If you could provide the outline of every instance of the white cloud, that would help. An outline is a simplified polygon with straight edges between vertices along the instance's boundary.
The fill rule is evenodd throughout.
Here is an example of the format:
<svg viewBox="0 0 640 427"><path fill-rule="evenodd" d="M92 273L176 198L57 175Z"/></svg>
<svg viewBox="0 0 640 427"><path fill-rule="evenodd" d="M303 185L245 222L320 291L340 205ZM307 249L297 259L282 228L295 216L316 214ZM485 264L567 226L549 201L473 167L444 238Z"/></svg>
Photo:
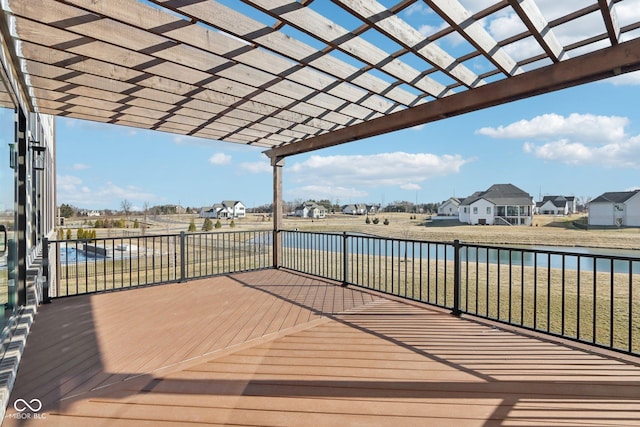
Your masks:
<svg viewBox="0 0 640 427"><path fill-rule="evenodd" d="M216 165L223 165L231 163L232 157L229 155L222 153L217 153L215 154L208 159L209 163Z"/></svg>
<svg viewBox="0 0 640 427"><path fill-rule="evenodd" d="M625 137L625 128L629 122L628 118L616 116L598 116L590 114L579 114L575 113L566 117L556 114L545 114L529 120L521 120L508 125L495 128L487 127L479 129L475 133L496 138L512 139L521 138L554 139L563 136L578 138L585 142L591 141L595 143L603 141L616 141Z"/></svg>
<svg viewBox="0 0 640 427"><path fill-rule="evenodd" d="M513 139L528 139L523 146L524 152L546 161L552 161L575 165L595 165L610 168L640 168L640 136L630 136L626 134L625 129L629 122L628 118L615 116L599 116L587 114L572 114L566 117L555 114L547 114L528 120L522 120L508 125L495 128L488 127L480 129L476 133L496 138Z"/></svg>
<svg viewBox="0 0 640 427"><path fill-rule="evenodd" d="M244 162L239 165L240 169L245 172L253 174L262 173L272 173L272 168L268 161L259 161L255 162Z"/></svg>
<svg viewBox="0 0 640 427"><path fill-rule="evenodd" d="M108 182L98 188L92 189L83 183L82 179L75 176L67 175L57 175L57 195L59 202L73 205L82 208L102 208L110 206L119 206L120 202L125 199L134 202L150 202L159 200L159 198L153 194L142 191L139 187L131 186L121 187L111 182Z"/></svg>
<svg viewBox="0 0 640 427"><path fill-rule="evenodd" d="M525 152L532 153L535 157L550 161L558 161L566 164L579 165L584 164L597 165L610 168L640 168L640 136L623 141L596 146L563 140L537 145L530 143L525 143L524 148Z"/></svg>
<svg viewBox="0 0 640 427"><path fill-rule="evenodd" d="M460 172L461 167L473 159L465 159L459 155L444 155L440 156L428 153L417 153L394 152L369 155L346 155L324 156L314 155L304 161L292 164L287 174L294 182L299 183L313 182L317 186L330 189L342 188L344 182L348 182L359 188L376 188L382 186L415 189L420 183L437 176L444 176Z"/></svg>
<svg viewBox="0 0 640 427"><path fill-rule="evenodd" d="M72 169L78 171L83 170L90 169L90 166L85 164L79 163L77 163L72 166Z"/></svg>
<svg viewBox="0 0 640 427"><path fill-rule="evenodd" d="M416 191L421 189L421 186L417 184L413 183L408 183L400 186L401 189L406 190Z"/></svg>
<svg viewBox="0 0 640 427"><path fill-rule="evenodd" d="M636 86L640 85L640 71L636 72L623 74L616 77L611 78L606 81L616 86Z"/></svg>
<svg viewBox="0 0 640 427"><path fill-rule="evenodd" d="M418 15L427 15L434 14L434 13L427 5L422 2L417 2L408 7L403 13L407 16L411 16L415 14Z"/></svg>
<svg viewBox="0 0 640 427"><path fill-rule="evenodd" d="M286 191L287 198L292 199L299 199L306 200L310 199L319 200L335 200L364 199L369 195L366 191L340 186L309 185L307 186L298 187Z"/></svg>

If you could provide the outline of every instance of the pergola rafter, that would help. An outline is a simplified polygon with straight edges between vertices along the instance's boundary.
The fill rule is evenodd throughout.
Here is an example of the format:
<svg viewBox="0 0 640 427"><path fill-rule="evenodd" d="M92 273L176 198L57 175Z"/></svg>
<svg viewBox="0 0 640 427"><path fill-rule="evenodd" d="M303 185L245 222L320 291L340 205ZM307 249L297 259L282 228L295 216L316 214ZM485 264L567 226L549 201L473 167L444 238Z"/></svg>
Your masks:
<svg viewBox="0 0 640 427"><path fill-rule="evenodd" d="M462 0L306 0L244 0L235 3L224 0L4 0L2 14L2 37L10 41L9 55L20 73L18 92L29 93L32 110L43 113L263 147L268 155L279 158L407 127L636 69L636 64L616 56L621 45L634 56L640 20L622 15L621 11L640 6L640 0L593 0L573 10L565 6L559 13L535 0L493 0L477 11L468 9L472 4ZM520 32L503 36L491 29L491 21L507 17ZM567 29L586 19L598 25L566 37ZM617 58L608 69L591 66L613 56ZM571 64L579 64L589 69L586 73ZM428 20L428 29L421 28L421 21Z"/></svg>

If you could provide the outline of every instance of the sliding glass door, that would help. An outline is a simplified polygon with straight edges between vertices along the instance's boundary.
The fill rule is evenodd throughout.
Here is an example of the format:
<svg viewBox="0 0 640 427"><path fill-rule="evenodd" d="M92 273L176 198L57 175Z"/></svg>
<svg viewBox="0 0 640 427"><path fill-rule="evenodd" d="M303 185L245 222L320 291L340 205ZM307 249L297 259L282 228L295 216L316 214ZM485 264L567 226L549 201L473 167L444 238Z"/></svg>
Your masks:
<svg viewBox="0 0 640 427"><path fill-rule="evenodd" d="M16 189L17 181L15 172L17 157L15 150L15 106L10 95L5 86L3 76L0 71L0 331L4 331L8 319L11 315L16 305L17 254L16 235Z"/></svg>

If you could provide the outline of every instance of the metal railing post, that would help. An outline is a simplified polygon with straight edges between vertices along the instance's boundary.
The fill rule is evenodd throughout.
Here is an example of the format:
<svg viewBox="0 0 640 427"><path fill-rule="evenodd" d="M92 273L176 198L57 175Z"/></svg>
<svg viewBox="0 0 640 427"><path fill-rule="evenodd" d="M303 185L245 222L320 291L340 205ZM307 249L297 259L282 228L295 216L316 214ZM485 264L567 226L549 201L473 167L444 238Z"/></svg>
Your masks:
<svg viewBox="0 0 640 427"><path fill-rule="evenodd" d="M184 282L185 280L186 273L185 250L185 233L183 230L180 234L180 282Z"/></svg>
<svg viewBox="0 0 640 427"><path fill-rule="evenodd" d="M346 232L343 232L343 246L342 250L343 260L343 277L342 286L347 286L348 282L348 236Z"/></svg>
<svg viewBox="0 0 640 427"><path fill-rule="evenodd" d="M42 242L43 250L43 263L42 267L45 278L42 291L43 293L43 303L47 304L51 302L49 294L50 279L49 262L49 239L46 237L44 237Z"/></svg>
<svg viewBox="0 0 640 427"><path fill-rule="evenodd" d="M460 281L461 266L460 261L460 242L457 238L453 243L454 251L454 298L452 310L452 314L456 316L461 316L460 303L461 290Z"/></svg>

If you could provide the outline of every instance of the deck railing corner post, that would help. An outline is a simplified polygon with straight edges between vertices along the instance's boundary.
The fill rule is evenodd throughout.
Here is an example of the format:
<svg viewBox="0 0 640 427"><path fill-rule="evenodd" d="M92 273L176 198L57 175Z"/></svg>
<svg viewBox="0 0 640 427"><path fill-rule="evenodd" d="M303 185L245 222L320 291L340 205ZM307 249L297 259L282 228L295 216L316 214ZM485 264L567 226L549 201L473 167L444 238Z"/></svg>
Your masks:
<svg viewBox="0 0 640 427"><path fill-rule="evenodd" d="M180 277L179 282L182 282L181 283L185 281L186 273L185 247L186 247L185 241L186 239L186 234L183 230L180 233Z"/></svg>
<svg viewBox="0 0 640 427"><path fill-rule="evenodd" d="M343 271L343 275L342 286L345 287L348 285L348 236L347 232L343 232L342 237L342 251Z"/></svg>
<svg viewBox="0 0 640 427"><path fill-rule="evenodd" d="M453 243L454 253L454 281L453 285L454 297L453 305L451 313L456 316L461 316L460 301L461 292L460 279L461 266L460 259L460 240L455 239Z"/></svg>

